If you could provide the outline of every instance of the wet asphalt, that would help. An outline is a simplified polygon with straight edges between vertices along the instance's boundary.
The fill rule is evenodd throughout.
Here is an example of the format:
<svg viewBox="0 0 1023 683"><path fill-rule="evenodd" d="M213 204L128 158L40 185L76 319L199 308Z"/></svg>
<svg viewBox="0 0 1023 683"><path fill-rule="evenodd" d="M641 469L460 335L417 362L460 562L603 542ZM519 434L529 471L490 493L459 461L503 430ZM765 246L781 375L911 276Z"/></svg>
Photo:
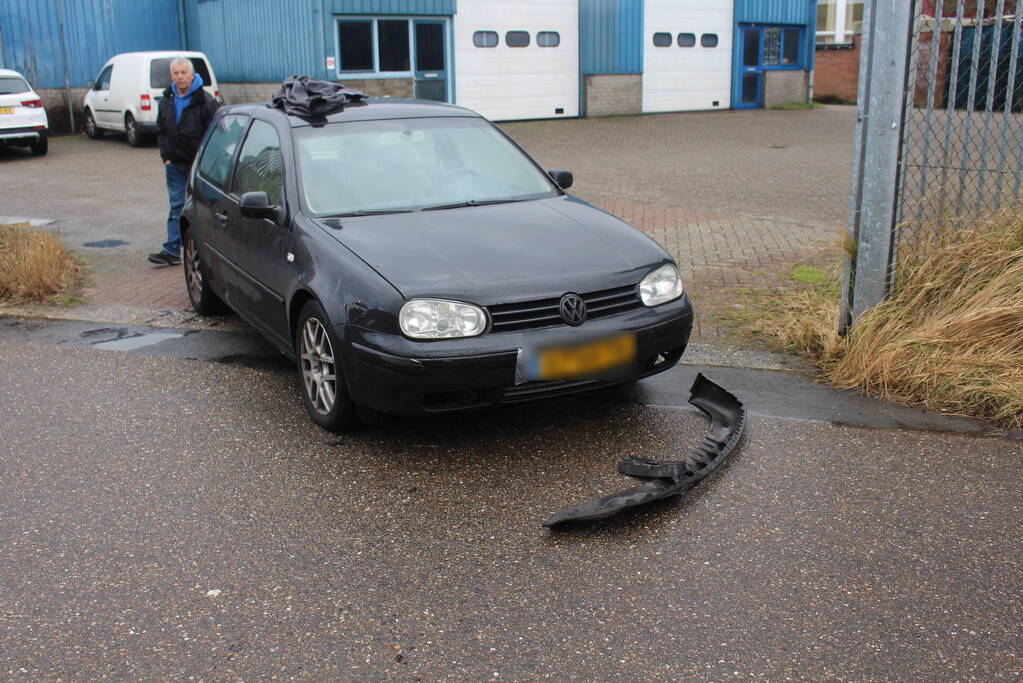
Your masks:
<svg viewBox="0 0 1023 683"><path fill-rule="evenodd" d="M293 373L271 363L199 360L97 345L119 340L116 331L83 336L5 326L0 332L0 576L0 678L12 680L240 679L391 680L1019 680L1023 675L1023 573L1021 569L1023 442L1011 438L894 428L858 427L754 408L743 443L726 465L685 499L662 502L630 515L559 534L542 529L540 521L564 506L625 487L614 466L622 455L661 456L684 452L699 442L705 423L681 402L691 365L661 376L664 383L625 393L434 419L405 419L342 436L324 432L305 419ZM721 382L741 397L763 391L738 373Z"/></svg>

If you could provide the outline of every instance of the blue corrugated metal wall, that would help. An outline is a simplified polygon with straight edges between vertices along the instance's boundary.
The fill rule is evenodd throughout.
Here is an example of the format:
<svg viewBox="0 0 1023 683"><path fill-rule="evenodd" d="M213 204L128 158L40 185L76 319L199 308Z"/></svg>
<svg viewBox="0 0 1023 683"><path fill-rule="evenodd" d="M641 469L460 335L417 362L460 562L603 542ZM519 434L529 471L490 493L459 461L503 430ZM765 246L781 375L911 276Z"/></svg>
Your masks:
<svg viewBox="0 0 1023 683"><path fill-rule="evenodd" d="M2 34L2 65L25 74L35 88L58 88L64 86L64 54L61 41L58 7L62 8L70 87L79 87L95 77L107 59L116 53L145 50L179 49L183 47L177 0L0 0L0 30Z"/></svg>
<svg viewBox="0 0 1023 683"><path fill-rule="evenodd" d="M580 0L580 67L583 74L641 73L642 69L642 56L643 0Z"/></svg>

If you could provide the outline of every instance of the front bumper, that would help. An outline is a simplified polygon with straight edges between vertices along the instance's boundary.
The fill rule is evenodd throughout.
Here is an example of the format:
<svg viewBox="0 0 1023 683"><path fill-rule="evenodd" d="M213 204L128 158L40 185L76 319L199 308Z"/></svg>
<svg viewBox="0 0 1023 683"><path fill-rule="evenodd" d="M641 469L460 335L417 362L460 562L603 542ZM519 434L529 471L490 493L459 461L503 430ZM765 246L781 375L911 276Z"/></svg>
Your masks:
<svg viewBox="0 0 1023 683"><path fill-rule="evenodd" d="M653 309L644 309L586 324L586 333L605 335L632 330L636 335L637 365L628 376L602 380L540 381L516 384L515 378L519 349L534 342L537 336L518 333L494 334L468 339L415 342L399 336L375 333L353 326L343 326L342 338L346 340L343 360L349 391L354 402L385 413L410 415L443 413L504 404L518 403L585 392L644 377L669 369L678 362L689 340L693 318L693 307L687 296L683 295L679 300Z"/></svg>

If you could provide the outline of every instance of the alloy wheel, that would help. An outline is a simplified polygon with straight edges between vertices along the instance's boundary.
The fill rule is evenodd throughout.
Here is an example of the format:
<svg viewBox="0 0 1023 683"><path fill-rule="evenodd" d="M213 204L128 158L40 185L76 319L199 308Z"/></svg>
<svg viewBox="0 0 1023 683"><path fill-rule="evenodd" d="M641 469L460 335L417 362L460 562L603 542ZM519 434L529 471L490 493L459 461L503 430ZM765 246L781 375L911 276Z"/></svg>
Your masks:
<svg viewBox="0 0 1023 683"><path fill-rule="evenodd" d="M189 236L185 238L184 253L184 264L187 288L194 307L200 301L201 303L204 283L200 267L199 255L194 238Z"/></svg>
<svg viewBox="0 0 1023 683"><path fill-rule="evenodd" d="M311 404L320 415L327 415L332 411L336 399L337 379L333 349L326 329L316 317L309 317L303 326L300 345L301 364L304 387Z"/></svg>

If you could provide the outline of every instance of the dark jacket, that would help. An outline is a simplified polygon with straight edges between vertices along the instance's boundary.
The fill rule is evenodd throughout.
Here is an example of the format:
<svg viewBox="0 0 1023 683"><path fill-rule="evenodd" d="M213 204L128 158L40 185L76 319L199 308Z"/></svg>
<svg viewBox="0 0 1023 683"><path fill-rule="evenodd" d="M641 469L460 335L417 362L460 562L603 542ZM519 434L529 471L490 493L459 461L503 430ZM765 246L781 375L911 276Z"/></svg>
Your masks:
<svg viewBox="0 0 1023 683"><path fill-rule="evenodd" d="M211 121L219 103L202 88L195 90L191 95L191 101L182 112L180 121L175 122L174 89L173 83L163 94L158 106L158 135L161 158L179 167L190 167L194 160L205 132Z"/></svg>

